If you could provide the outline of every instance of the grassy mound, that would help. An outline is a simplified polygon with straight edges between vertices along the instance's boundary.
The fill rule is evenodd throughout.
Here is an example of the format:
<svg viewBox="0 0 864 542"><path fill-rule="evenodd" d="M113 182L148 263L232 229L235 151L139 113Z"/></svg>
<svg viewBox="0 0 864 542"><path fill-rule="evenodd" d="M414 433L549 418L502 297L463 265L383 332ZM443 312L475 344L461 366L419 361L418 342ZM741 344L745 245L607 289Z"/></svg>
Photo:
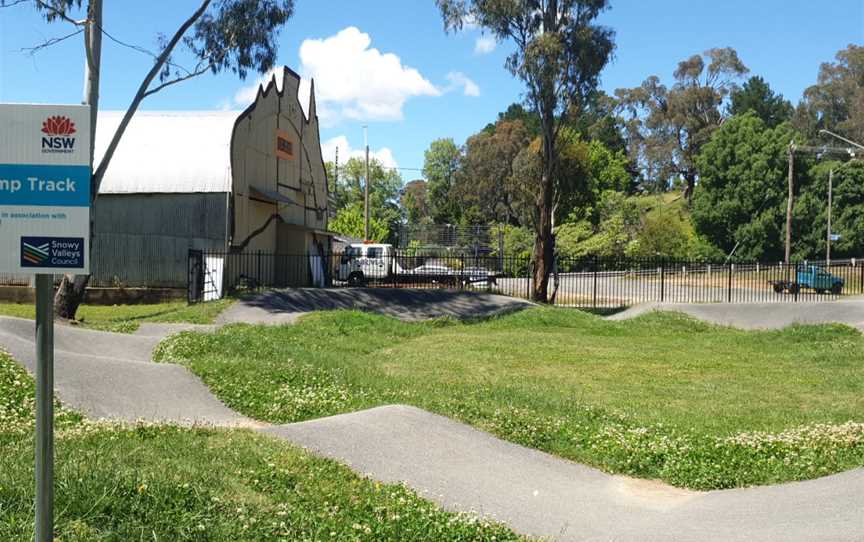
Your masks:
<svg viewBox="0 0 864 542"><path fill-rule="evenodd" d="M736 487L810 478L864 465L864 337L853 329L838 325L792 327L782 331L750 332L708 325L678 314L649 314L628 322L610 322L579 311L539 308L479 323L467 324L448 321L405 323L385 317L349 311L317 313L303 318L297 325L280 327L230 326L215 334L185 333L163 342L157 351L158 358L183 363L201 377L227 405L249 416L281 424L385 404L407 403L458 419L506 439L615 472L661 479L680 486L702 489Z"/></svg>
<svg viewBox="0 0 864 542"><path fill-rule="evenodd" d="M234 542L239 541L350 540L377 541L432 540L463 541L517 540L517 536L506 528L471 516L445 512L402 486L380 484L361 478L336 462L318 458L274 439L250 431L147 425L124 425L88 422L76 414L62 409L57 414L55 530L57 541L150 540ZM27 542L33 540L33 380L8 357L0 352L0 541Z"/></svg>

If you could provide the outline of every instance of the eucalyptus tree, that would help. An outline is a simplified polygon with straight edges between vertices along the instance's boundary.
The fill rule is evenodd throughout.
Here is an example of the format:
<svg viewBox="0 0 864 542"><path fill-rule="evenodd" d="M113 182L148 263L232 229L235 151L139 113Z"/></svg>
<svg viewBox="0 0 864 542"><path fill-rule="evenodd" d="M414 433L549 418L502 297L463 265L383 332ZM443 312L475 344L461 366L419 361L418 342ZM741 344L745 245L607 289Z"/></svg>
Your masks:
<svg viewBox="0 0 864 542"><path fill-rule="evenodd" d="M675 84L670 88L666 87L655 74L649 77L637 88L615 90L619 107L625 118L631 156L636 158L644 179L657 190L664 190L676 181L683 181L685 198L692 198L698 174L696 158L702 148L710 139L712 133L724 119L722 105L731 92L737 88L737 80L749 72L733 48L715 48L707 51L702 55L694 55L679 63L674 73Z"/></svg>
<svg viewBox="0 0 864 542"><path fill-rule="evenodd" d="M820 65L816 83L805 90L803 99L796 112L795 126L811 139L817 139L820 128L837 132L855 141L864 141L864 46L851 44L836 54L836 62L827 62Z"/></svg>
<svg viewBox="0 0 864 542"><path fill-rule="evenodd" d="M95 204L103 177L130 121L145 99L172 86L208 73L231 72L243 80L250 71L263 73L271 69L276 61L278 32L294 12L294 0L202 0L172 33L154 36L155 50L127 43L105 30L111 26L103 21L101 0L0 0L0 8L29 4L43 15L47 23L61 23L71 27L72 32L58 38L49 39L29 49L34 52L82 34L85 65L83 103L91 106L91 204ZM99 163L94 165L93 147L95 140L101 78L101 53L103 36L138 53L152 57L152 65L143 73L139 84ZM90 277L65 275L55 296L55 312L62 318L73 319L82 300ZM133 17L148 5L128 3L129 15ZM177 54L192 63L187 65L176 59Z"/></svg>
<svg viewBox="0 0 864 542"><path fill-rule="evenodd" d="M531 139L522 121L500 120L493 125L491 130L485 129L469 137L466 142L464 155L455 188L456 196L467 206L476 206L485 223L498 222L514 225L525 225L523 207L524 203L514 185L514 171L513 167L516 156L530 143Z"/></svg>
<svg viewBox="0 0 864 542"><path fill-rule="evenodd" d="M488 31L498 39L511 42L514 47L505 64L506 68L525 84L525 101L528 109L540 122L540 166L536 171L536 180L532 187L533 202L536 209L534 224L535 239L533 252L534 270L532 298L537 301L547 302L549 277L552 270L554 248L553 229L553 209L561 177L558 165L559 133L570 115L578 115L591 93L598 85L600 72L610 59L614 48L614 31L597 23L596 19L608 6L607 0L436 0L447 30L459 30L469 21Z"/></svg>

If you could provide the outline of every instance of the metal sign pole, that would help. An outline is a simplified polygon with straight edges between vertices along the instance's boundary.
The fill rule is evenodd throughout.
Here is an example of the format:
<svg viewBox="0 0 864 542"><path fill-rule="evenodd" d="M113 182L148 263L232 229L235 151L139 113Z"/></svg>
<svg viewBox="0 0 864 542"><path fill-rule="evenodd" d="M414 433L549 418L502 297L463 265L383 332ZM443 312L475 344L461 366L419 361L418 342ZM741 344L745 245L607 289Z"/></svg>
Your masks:
<svg viewBox="0 0 864 542"><path fill-rule="evenodd" d="M53 324L53 274L36 274L36 354L37 358L36 377L36 441L35 464L36 471L35 534L35 542L50 542L54 540L53 525L54 490L53 459L53 425L54 421L53 402L53 391L54 379L53 375L54 357Z"/></svg>

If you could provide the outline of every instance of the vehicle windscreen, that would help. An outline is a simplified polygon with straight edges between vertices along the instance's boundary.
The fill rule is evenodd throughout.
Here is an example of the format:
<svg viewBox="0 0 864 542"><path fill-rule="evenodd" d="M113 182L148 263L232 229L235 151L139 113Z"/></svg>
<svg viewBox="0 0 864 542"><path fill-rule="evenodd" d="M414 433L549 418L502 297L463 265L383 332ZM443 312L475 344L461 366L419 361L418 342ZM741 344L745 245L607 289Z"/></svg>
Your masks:
<svg viewBox="0 0 864 542"><path fill-rule="evenodd" d="M348 246L344 251L341 258L342 263L346 263L362 255L362 250L358 247Z"/></svg>

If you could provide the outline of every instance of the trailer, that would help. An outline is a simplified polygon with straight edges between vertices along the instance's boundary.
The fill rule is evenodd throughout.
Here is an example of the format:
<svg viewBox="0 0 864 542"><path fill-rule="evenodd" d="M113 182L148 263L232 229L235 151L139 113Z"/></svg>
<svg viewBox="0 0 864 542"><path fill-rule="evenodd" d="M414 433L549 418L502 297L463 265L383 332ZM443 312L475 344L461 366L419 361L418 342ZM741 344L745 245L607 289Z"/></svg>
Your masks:
<svg viewBox="0 0 864 542"><path fill-rule="evenodd" d="M336 279L350 286L361 286L381 284L420 285L439 285L445 287L487 286L496 284L496 277L494 273L482 268L472 267L456 268L438 263L434 263L434 258L429 258L433 263L427 262L414 267L403 267L393 245L378 243L357 243L349 245L340 257L336 274Z"/></svg>
<svg viewBox="0 0 864 542"><path fill-rule="evenodd" d="M814 291L818 294L823 294L829 292L834 295L838 295L842 294L844 283L844 279L836 276L825 270L815 265L802 265L797 268L796 273L795 280L781 280L769 281L775 293L782 293L797 294L803 289L810 289Z"/></svg>

